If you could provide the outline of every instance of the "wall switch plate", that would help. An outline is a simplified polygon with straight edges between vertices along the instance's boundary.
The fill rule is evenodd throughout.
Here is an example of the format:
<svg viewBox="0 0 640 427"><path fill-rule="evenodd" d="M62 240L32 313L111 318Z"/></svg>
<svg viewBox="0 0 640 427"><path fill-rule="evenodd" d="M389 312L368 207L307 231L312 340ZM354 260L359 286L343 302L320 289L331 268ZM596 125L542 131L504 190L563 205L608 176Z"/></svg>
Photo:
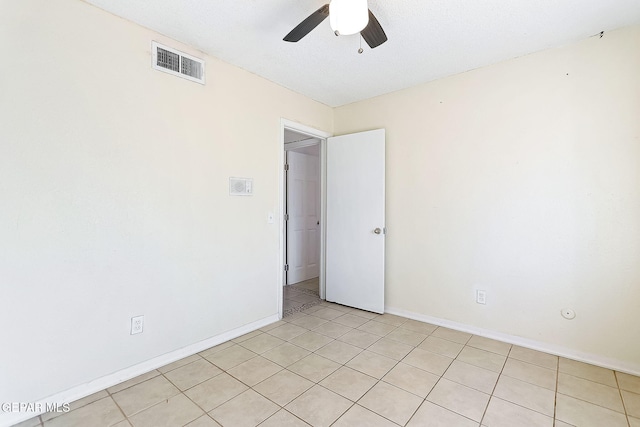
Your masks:
<svg viewBox="0 0 640 427"><path fill-rule="evenodd" d="M144 316L137 316L131 318L131 335L138 334L143 332L144 320Z"/></svg>
<svg viewBox="0 0 640 427"><path fill-rule="evenodd" d="M486 291L484 290L476 290L476 302L479 304L486 304Z"/></svg>

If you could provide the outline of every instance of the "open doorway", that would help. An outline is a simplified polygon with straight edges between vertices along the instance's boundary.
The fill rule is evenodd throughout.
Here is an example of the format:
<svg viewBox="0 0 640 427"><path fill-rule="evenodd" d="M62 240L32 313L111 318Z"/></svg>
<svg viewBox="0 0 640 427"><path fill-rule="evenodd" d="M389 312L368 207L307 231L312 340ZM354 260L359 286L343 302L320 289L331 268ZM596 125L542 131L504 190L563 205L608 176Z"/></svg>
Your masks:
<svg viewBox="0 0 640 427"><path fill-rule="evenodd" d="M283 267L279 281L281 288L280 312L283 317L319 304L324 298L325 290L325 227L326 145L326 139L332 135L282 118L281 123L281 151L283 168L281 178L281 219L280 260Z"/></svg>
<svg viewBox="0 0 640 427"><path fill-rule="evenodd" d="M319 289L320 285L321 221L321 138L285 128L284 133L285 168L284 189L284 201L285 263L283 297L283 317L319 304L321 302Z"/></svg>
<svg viewBox="0 0 640 427"><path fill-rule="evenodd" d="M319 139L320 214L315 223L319 228L315 233L320 239L320 258L318 278L318 291L320 299L376 313L384 313L385 228L385 129L377 129L333 137L329 134L281 118L281 143L279 147L283 166L285 156L285 131L293 143L305 144L309 139ZM287 273L293 268L285 264L293 258L287 247L285 213L288 208L285 193L286 170L282 167L280 178L280 249L279 260L282 267L278 276L278 287L284 286L284 291L279 293L279 313L283 313L283 294L292 285L287 285Z"/></svg>

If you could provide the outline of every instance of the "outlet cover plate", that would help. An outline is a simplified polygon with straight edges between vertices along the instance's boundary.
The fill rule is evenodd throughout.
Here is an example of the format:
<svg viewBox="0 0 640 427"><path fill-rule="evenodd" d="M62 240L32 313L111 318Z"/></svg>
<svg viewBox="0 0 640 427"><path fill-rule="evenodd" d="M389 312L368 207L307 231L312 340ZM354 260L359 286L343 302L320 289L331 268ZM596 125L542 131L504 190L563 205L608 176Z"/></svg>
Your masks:
<svg viewBox="0 0 640 427"><path fill-rule="evenodd" d="M143 333L144 321L144 316L142 315L142 316L131 317L131 335Z"/></svg>

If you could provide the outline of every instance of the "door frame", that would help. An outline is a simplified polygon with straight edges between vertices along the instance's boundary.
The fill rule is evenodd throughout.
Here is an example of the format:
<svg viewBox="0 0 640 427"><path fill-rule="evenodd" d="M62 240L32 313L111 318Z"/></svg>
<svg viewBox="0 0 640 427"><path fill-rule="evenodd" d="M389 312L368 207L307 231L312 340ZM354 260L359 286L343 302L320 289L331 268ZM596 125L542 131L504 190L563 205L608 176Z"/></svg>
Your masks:
<svg viewBox="0 0 640 427"><path fill-rule="evenodd" d="M280 118L280 136L278 146L279 158L278 167L279 185L278 214L279 240L278 263L278 310L279 318L282 319L283 311L283 286L285 286L284 273L284 267L286 260L286 244L285 233L286 229L284 221L285 205L286 198L285 189L285 172L284 168L285 160L285 129L304 134L320 139L320 210L321 214L320 223L321 230L320 235L319 293L321 300L325 298L326 219L326 139L334 135L287 119Z"/></svg>

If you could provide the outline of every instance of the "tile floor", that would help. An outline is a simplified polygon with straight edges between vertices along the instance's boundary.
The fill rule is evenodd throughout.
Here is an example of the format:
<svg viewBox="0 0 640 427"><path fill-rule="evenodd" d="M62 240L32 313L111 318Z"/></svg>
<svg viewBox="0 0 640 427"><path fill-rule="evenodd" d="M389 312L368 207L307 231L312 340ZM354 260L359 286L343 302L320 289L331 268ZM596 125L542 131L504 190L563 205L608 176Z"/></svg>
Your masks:
<svg viewBox="0 0 640 427"><path fill-rule="evenodd" d="M379 315L323 302L258 330L72 403L72 412L57 416L47 414L26 422L20 426L132 426L136 427L185 426L193 427L224 426L243 427L325 426L526 427L559 427L578 426L611 427L640 427L640 378L473 335L391 315Z"/></svg>
<svg viewBox="0 0 640 427"><path fill-rule="evenodd" d="M283 287L283 315L284 317L320 304L322 301L319 297L319 293L318 289L319 285L319 280L318 277L292 285Z"/></svg>

